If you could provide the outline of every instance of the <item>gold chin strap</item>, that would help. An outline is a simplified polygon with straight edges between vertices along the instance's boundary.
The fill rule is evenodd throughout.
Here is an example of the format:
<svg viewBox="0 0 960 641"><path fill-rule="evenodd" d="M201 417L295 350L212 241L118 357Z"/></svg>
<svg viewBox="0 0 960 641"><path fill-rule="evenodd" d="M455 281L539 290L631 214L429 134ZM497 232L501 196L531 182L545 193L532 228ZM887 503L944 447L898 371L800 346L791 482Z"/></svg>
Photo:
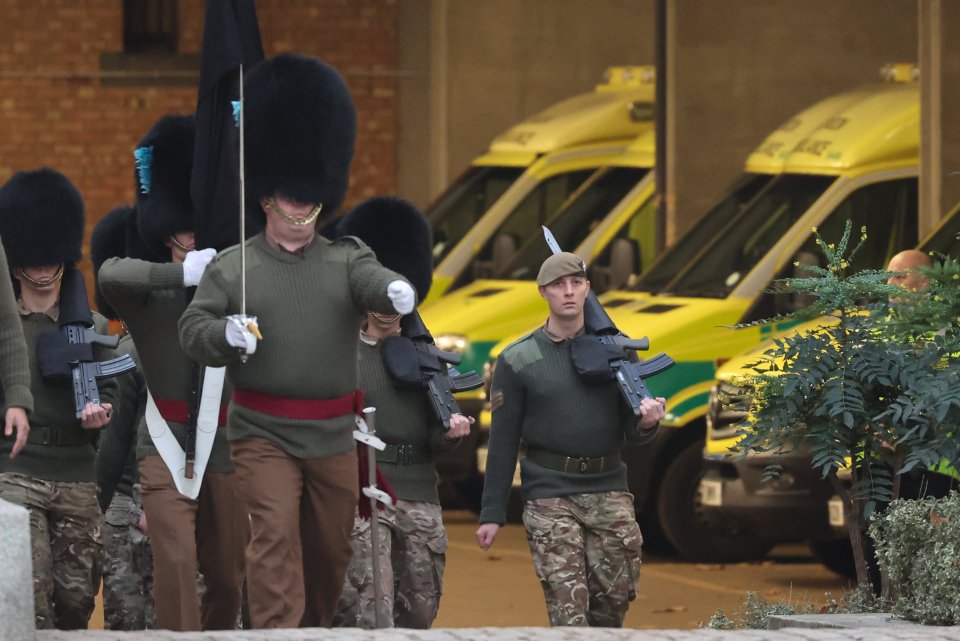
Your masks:
<svg viewBox="0 0 960 641"><path fill-rule="evenodd" d="M57 270L49 279L43 280L35 279L28 275L22 267L17 267L18 275L36 287L46 287L61 280L64 274L64 265L60 264L57 269Z"/></svg>
<svg viewBox="0 0 960 641"><path fill-rule="evenodd" d="M392 315L382 314L370 311L369 314L372 317L379 323L383 326L388 326L396 322L401 316L401 314L394 314Z"/></svg>
<svg viewBox="0 0 960 641"><path fill-rule="evenodd" d="M302 219L295 218L283 210L275 201L273 197L267 197L264 202L265 208L285 221L290 224L300 226L308 225L314 222L321 212L323 204L320 203L314 208Z"/></svg>
<svg viewBox="0 0 960 641"><path fill-rule="evenodd" d="M170 235L169 238L170 242L177 248L186 253L193 251L193 249L185 245L178 240L174 235Z"/></svg>

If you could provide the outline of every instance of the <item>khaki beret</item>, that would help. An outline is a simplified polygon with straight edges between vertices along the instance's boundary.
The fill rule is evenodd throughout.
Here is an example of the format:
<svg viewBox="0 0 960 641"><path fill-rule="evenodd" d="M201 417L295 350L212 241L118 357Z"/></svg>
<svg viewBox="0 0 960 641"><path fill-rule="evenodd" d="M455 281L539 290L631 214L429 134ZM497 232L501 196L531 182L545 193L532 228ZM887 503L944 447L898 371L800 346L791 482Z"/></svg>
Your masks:
<svg viewBox="0 0 960 641"><path fill-rule="evenodd" d="M538 275L536 281L539 286L545 286L554 281L565 276L572 275L577 275L586 276L586 267L584 262L581 258L574 254L569 252L560 252L562 253L552 255L543 262Z"/></svg>

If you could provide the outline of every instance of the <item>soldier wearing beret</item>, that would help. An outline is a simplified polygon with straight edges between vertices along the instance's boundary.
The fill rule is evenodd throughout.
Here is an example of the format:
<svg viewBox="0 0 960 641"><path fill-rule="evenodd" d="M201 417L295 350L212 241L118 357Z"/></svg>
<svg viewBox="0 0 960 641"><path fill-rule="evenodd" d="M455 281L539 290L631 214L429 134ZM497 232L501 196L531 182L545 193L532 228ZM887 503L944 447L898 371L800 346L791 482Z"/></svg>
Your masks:
<svg viewBox="0 0 960 641"><path fill-rule="evenodd" d="M551 625L620 627L638 586L642 537L635 518L633 497L627 490L626 468L619 455L625 441L641 443L652 440L664 412L664 399L643 398L639 421L621 397L614 381L603 384L587 382L578 376L570 356L570 340L584 333L584 305L590 286L583 260L566 251L549 257L542 265L537 278L538 292L548 302L549 314L545 325L508 346L497 359L491 386L492 423L478 538L479 547L489 550L506 518L506 507L521 441L526 444L526 455L521 461L521 490L524 503L523 519L533 560L544 594Z"/></svg>

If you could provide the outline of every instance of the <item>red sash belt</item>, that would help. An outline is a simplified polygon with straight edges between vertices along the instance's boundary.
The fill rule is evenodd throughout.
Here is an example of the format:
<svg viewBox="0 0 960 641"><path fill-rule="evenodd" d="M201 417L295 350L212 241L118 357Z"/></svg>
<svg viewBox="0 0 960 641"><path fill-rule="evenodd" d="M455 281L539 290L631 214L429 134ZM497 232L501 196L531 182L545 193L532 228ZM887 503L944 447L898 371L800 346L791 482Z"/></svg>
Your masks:
<svg viewBox="0 0 960 641"><path fill-rule="evenodd" d="M329 419L361 412L363 403L363 392L359 389L341 397L330 399L304 399L278 396L235 387L232 398L233 402L242 407L273 416L293 419L314 420Z"/></svg>
<svg viewBox="0 0 960 641"><path fill-rule="evenodd" d="M154 401L161 415L165 420L185 424L188 422L188 417L189 407L188 402L155 398ZM218 421L218 427L222 427L226 425L227 419L227 404L221 404L220 407Z"/></svg>

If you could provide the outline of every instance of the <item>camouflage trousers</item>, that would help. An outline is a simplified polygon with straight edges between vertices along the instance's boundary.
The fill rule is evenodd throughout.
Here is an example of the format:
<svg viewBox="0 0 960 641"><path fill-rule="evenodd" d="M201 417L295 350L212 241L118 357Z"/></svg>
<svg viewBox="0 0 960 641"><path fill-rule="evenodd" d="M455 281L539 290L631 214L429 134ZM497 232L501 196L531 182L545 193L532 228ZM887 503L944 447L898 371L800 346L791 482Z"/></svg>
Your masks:
<svg viewBox="0 0 960 641"><path fill-rule="evenodd" d="M432 503L398 500L396 504L381 511L379 517L380 598L379 610L383 627L429 628L437 615L442 588L447 538L443 525L440 506ZM353 555L345 577L343 590L333 624L340 627L376 628L376 619L371 548L371 523L357 516L352 535Z"/></svg>
<svg viewBox="0 0 960 641"><path fill-rule="evenodd" d="M642 536L635 518L633 496L626 491L578 494L556 498L530 500L525 503L523 519L536 572L544 592L551 626L584 626L621 627L630 602L636 597L641 561Z"/></svg>
<svg viewBox="0 0 960 641"><path fill-rule="evenodd" d="M1 473L0 478L0 498L24 507L29 511L36 627L40 629L86 629L94 607L94 600L100 586L103 542L103 517L97 499L97 485L91 482L52 482L12 473Z"/></svg>
<svg viewBox="0 0 960 641"><path fill-rule="evenodd" d="M136 630L151 629L155 628L153 590L153 557L149 537L137 526L142 513L138 486L134 486L134 497L116 492L105 515L105 544L103 574L104 628L110 630Z"/></svg>

